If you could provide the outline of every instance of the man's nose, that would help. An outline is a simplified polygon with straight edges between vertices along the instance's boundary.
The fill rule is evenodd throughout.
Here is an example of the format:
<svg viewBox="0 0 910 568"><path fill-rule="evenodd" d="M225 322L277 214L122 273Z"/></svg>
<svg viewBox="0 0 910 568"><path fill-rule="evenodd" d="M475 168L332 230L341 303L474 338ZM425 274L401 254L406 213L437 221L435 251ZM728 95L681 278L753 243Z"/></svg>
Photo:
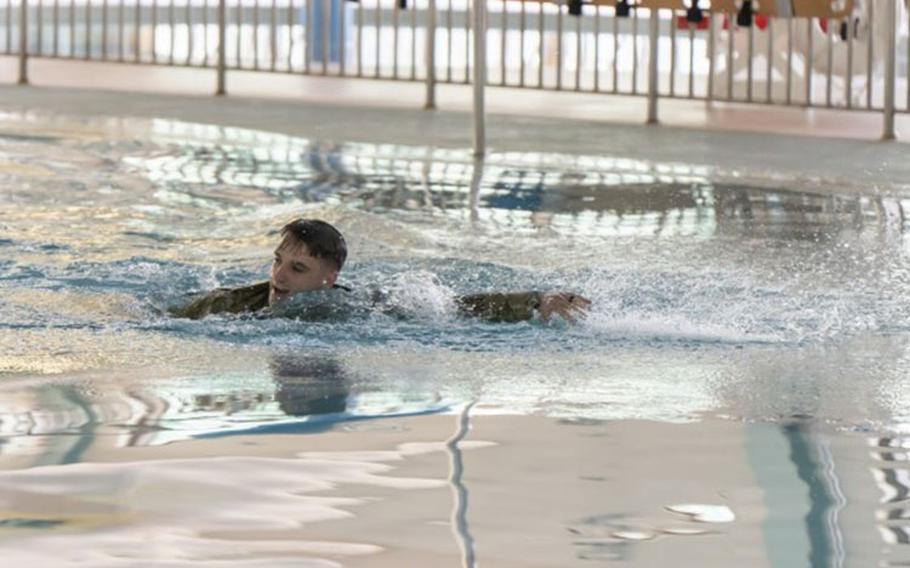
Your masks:
<svg viewBox="0 0 910 568"><path fill-rule="evenodd" d="M286 276L286 269L282 264L277 267L273 268L273 280L280 282L284 280Z"/></svg>

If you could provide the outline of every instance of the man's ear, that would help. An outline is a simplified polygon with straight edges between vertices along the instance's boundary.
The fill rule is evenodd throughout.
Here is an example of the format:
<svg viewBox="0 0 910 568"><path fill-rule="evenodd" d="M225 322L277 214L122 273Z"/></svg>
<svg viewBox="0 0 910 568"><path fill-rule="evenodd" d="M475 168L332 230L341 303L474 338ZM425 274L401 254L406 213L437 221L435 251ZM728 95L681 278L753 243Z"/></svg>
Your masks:
<svg viewBox="0 0 910 568"><path fill-rule="evenodd" d="M324 280L324 287L328 288L332 288L337 280L338 274L338 270L330 270L327 274Z"/></svg>

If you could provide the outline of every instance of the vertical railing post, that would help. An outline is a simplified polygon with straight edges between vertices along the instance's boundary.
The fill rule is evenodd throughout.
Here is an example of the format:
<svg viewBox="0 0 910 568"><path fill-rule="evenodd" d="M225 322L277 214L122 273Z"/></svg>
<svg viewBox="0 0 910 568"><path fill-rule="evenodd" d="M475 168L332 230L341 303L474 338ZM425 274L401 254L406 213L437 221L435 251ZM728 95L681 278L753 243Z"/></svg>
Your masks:
<svg viewBox="0 0 910 568"><path fill-rule="evenodd" d="M716 66L715 58L716 54L715 29L715 20L713 10L706 15L708 19L708 59L709 61L707 87L707 102L712 103L714 96L714 86Z"/></svg>
<svg viewBox="0 0 910 568"><path fill-rule="evenodd" d="M216 96L222 96L226 94L226 0L219 0L218 7L218 45L217 76Z"/></svg>
<svg viewBox="0 0 910 568"><path fill-rule="evenodd" d="M21 0L20 8L19 53L19 64L18 85L28 85L28 19L27 14L28 0Z"/></svg>
<svg viewBox="0 0 910 568"><path fill-rule="evenodd" d="M882 140L892 140L896 138L895 127L895 100L896 78L896 38L898 22L896 0L886 0L886 8L891 17L883 20L888 22L885 65L885 84Z"/></svg>
<svg viewBox="0 0 910 568"><path fill-rule="evenodd" d="M658 121L658 64L659 56L658 52L659 28L659 14L657 8L650 8L649 33L649 64L648 87L648 100L647 123L655 125Z"/></svg>
<svg viewBox="0 0 910 568"><path fill-rule="evenodd" d="M426 71L426 89L424 109L431 110L436 108L436 67L435 63L436 57L435 38L436 40L437 13L436 0L428 0L428 12L426 28L426 42L425 49Z"/></svg>
<svg viewBox="0 0 910 568"><path fill-rule="evenodd" d="M473 0L473 28L474 64L473 83L474 141L474 157L483 157L485 153L485 112L484 101L486 81L486 0Z"/></svg>

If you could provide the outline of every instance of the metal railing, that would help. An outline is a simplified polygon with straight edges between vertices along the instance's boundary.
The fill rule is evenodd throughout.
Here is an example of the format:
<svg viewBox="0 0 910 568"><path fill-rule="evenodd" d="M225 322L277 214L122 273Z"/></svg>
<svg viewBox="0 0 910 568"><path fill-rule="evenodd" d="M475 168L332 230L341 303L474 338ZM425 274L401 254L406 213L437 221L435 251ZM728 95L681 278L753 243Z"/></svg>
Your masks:
<svg viewBox="0 0 910 568"><path fill-rule="evenodd" d="M0 6L0 54L19 57L19 82L27 83L28 58L56 58L217 69L217 93L225 93L225 73L236 70L426 82L426 107L434 107L436 83L474 83L477 122L474 139L479 154L483 151L483 86L643 96L649 99L649 121L657 120L658 100L666 98L882 112L884 138L894 137L894 113L910 111L910 82L908 76L910 15L901 0L781 0L753 14L750 2L715 0L715 10L698 13L698 0L638 0L637 4L611 0L555 3L541 0L400 0L169 0L8 0ZM486 33L472 33L480 25Z"/></svg>

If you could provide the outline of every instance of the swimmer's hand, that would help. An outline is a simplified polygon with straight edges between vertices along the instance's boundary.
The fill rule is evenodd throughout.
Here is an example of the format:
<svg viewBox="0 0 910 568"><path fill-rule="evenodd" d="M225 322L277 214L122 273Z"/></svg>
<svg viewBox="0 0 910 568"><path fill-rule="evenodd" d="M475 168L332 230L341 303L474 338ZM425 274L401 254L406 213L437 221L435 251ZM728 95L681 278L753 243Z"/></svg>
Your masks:
<svg viewBox="0 0 910 568"><path fill-rule="evenodd" d="M456 298L456 304L461 314L479 318L494 322L515 322L532 320L536 318L545 322L555 315L560 316L567 321L574 322L586 315L587 309L591 304L590 300L578 295L567 292L545 293L534 291L532 292L514 292L510 293L492 292L469 295Z"/></svg>
<svg viewBox="0 0 910 568"><path fill-rule="evenodd" d="M568 322L575 323L578 319L582 319L587 316L588 310L592 302L588 299L579 295L567 292L558 292L556 293L544 293L540 295L540 303L537 309L541 320L545 322L555 315L560 316Z"/></svg>

